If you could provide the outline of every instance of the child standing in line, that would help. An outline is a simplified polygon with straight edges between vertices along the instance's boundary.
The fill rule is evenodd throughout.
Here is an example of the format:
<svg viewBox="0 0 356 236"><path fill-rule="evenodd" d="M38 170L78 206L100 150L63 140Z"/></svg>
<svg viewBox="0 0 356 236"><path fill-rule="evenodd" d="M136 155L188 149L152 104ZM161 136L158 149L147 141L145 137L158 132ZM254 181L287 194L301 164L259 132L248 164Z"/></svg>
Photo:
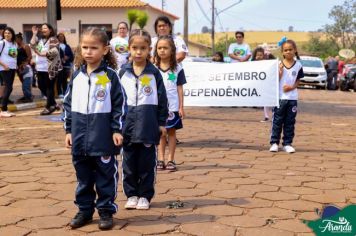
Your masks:
<svg viewBox="0 0 356 236"><path fill-rule="evenodd" d="M162 77L158 69L149 61L151 40L149 33L143 30L136 29L131 32L129 40L129 50L132 61L124 65L119 72L119 76L127 95L128 112L123 130L124 141L123 144L123 161L122 165L123 171L123 190L128 199L125 205L125 209L134 209L147 210L150 206L150 202L154 195L155 190L154 188L156 168L157 152L156 147L159 143L160 138L160 134L165 137L166 133L165 125L168 114L167 96Z"/></svg>
<svg viewBox="0 0 356 236"><path fill-rule="evenodd" d="M157 170L162 170L166 169L170 171L176 171L176 164L174 160L174 156L176 147L176 130L183 128L182 119L184 118L183 97L183 86L186 82L186 80L183 68L177 64L176 55L176 48L174 42L170 36L160 36L156 44L154 51L155 57L154 61L159 70L162 75L167 94L169 111L168 121L167 119L166 127L168 134L168 138L169 152L167 165L164 161L165 159L166 137L161 136L159 150L159 156L157 164Z"/></svg>
<svg viewBox="0 0 356 236"><path fill-rule="evenodd" d="M123 141L122 132L123 124L126 112L126 97L116 72L116 61L109 48L109 40L105 31L95 28L89 28L81 35L81 42L75 60L77 70L73 74L64 99L64 126L66 133L65 143L67 147L72 149L73 161L78 183L75 195L75 203L78 207L79 211L69 224L73 228L78 228L90 222L96 207L100 217L98 227L102 230L113 228L113 214L117 212L117 206L115 202L117 192L118 172L118 164L115 156L120 153L120 147Z"/></svg>
<svg viewBox="0 0 356 236"><path fill-rule="evenodd" d="M272 54L266 55L264 48L260 47L257 47L253 52L251 61L255 61L269 59L275 59L273 55ZM269 116L270 108L265 106L264 107L264 119L259 122L268 122L269 120Z"/></svg>
<svg viewBox="0 0 356 236"><path fill-rule="evenodd" d="M278 152L278 147L280 140L282 130L283 128L283 150L288 153L295 153L295 150L292 145L294 134L297 111L297 105L298 95L297 88L300 79L304 77L303 69L301 63L293 58L295 57L299 60L296 44L293 40L284 40L281 44L283 59L279 66L279 80L280 78L279 93L280 100L279 107L273 108L272 131L270 142L271 146L269 152Z"/></svg>

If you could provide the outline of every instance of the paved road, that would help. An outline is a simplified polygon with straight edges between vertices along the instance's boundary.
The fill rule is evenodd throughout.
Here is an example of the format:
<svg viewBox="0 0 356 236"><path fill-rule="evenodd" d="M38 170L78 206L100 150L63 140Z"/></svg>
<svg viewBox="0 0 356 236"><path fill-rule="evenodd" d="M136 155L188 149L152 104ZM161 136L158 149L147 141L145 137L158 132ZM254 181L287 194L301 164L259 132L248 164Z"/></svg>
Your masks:
<svg viewBox="0 0 356 236"><path fill-rule="evenodd" d="M288 154L281 152L274 154L268 152L268 143L270 123L259 123L263 113L260 109L244 108L187 108L188 117L184 122L184 129L178 132L180 138L184 143L177 148L177 159L179 171L173 173L159 172L157 176L156 195L149 211L127 211L123 209L125 200L120 186L117 202L121 208L116 217L114 230L107 232L100 232L97 227L97 213L93 223L78 230L70 230L67 225L71 218L76 212L73 200L76 181L69 151L63 148L64 133L60 122L44 120L37 116L39 110L18 112L15 118L0 120L0 235L123 235L127 236L144 234L161 235L217 235L221 236L248 235L271 236L312 235L311 230L301 223L301 219L317 219L316 210L327 204L335 204L341 207L356 202L356 93L346 93L304 89L300 91L299 113L297 119L295 146L298 153ZM168 209L166 205L178 200L184 201L184 207L179 209Z"/></svg>

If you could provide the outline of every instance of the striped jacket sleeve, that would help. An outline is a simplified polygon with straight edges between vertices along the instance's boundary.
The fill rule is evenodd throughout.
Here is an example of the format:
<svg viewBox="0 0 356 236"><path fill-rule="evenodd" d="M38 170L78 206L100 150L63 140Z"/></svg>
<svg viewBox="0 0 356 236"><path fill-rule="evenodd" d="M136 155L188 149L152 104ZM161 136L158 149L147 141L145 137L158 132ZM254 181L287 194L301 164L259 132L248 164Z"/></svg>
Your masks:
<svg viewBox="0 0 356 236"><path fill-rule="evenodd" d="M71 126L72 116L71 111L72 111L71 107L72 101L72 94L73 82L74 74L79 74L74 72L68 86L66 93L64 97L63 108L64 106L64 128L66 133L71 133Z"/></svg>
<svg viewBox="0 0 356 236"><path fill-rule="evenodd" d="M157 85L158 99L158 122L159 126L164 126L166 125L166 121L168 117L168 102L165 88L163 80L161 75L159 71L157 69L157 73L155 75Z"/></svg>
<svg viewBox="0 0 356 236"><path fill-rule="evenodd" d="M125 120L125 118L127 111L127 107L126 100L127 100L125 92L121 84L118 76L117 73L113 73L111 93L111 98L112 110L111 115L112 113L111 124L112 132L114 133L118 133L122 134L123 125Z"/></svg>

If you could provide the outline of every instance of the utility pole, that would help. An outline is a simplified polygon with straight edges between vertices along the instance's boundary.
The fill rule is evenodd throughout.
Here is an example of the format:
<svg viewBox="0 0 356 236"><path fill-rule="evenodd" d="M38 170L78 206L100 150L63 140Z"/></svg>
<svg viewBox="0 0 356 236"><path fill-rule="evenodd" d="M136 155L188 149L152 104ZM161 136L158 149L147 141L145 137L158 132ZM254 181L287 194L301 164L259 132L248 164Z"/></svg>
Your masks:
<svg viewBox="0 0 356 236"><path fill-rule="evenodd" d="M215 0L212 0L212 23L211 36L212 46L211 44L212 48L212 54L216 53L215 52Z"/></svg>
<svg viewBox="0 0 356 236"><path fill-rule="evenodd" d="M187 45L188 45L188 0L184 0L184 40Z"/></svg>
<svg viewBox="0 0 356 236"><path fill-rule="evenodd" d="M165 4L165 0L161 0L161 9L163 12Z"/></svg>
<svg viewBox="0 0 356 236"><path fill-rule="evenodd" d="M47 23L49 23L54 29L56 33L57 31L57 13L56 4L56 0L47 0Z"/></svg>

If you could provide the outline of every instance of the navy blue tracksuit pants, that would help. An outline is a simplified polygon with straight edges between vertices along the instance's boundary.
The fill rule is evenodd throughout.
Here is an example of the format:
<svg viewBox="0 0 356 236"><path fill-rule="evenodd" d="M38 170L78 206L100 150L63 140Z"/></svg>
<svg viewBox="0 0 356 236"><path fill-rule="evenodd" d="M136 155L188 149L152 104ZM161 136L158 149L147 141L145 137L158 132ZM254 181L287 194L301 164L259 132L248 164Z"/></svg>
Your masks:
<svg viewBox="0 0 356 236"><path fill-rule="evenodd" d="M294 136L295 125L297 112L297 100L280 100L280 108L275 107L273 110L272 127L270 143L271 144L275 143L278 144L280 143L281 133L283 128L283 141L282 145L284 146L292 144Z"/></svg>
<svg viewBox="0 0 356 236"><path fill-rule="evenodd" d="M78 183L75 195L75 204L78 206L79 210L88 214L93 214L95 206L98 210L99 214L102 212L108 212L112 214L117 213L117 206L114 201L115 201L117 193L118 173L118 163L115 156L94 157L92 156L73 156L73 163L76 173ZM96 200L96 193L98 197ZM95 184L95 190L93 189Z"/></svg>
<svg viewBox="0 0 356 236"><path fill-rule="evenodd" d="M123 186L124 192L127 198L134 196L147 198L149 202L153 197L155 192L154 189L156 169L156 164L157 152L155 144L131 143L125 144L124 142L123 149L123 159L122 163L123 175Z"/></svg>

